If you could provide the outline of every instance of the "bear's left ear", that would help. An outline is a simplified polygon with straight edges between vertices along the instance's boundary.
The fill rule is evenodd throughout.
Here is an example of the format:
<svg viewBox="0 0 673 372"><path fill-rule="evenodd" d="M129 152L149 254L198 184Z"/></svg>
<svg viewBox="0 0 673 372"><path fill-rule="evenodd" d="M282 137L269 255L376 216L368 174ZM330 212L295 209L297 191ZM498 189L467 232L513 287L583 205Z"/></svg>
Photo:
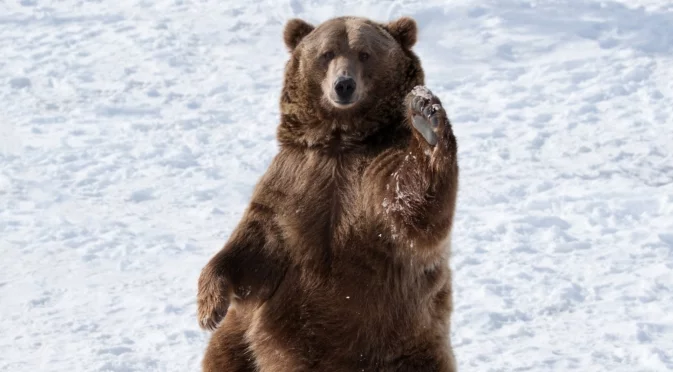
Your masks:
<svg viewBox="0 0 673 372"><path fill-rule="evenodd" d="M386 30L400 43L403 48L407 49L411 49L415 44L417 40L417 25L414 19L407 17L402 17L385 25Z"/></svg>
<svg viewBox="0 0 673 372"><path fill-rule="evenodd" d="M296 18L288 21L285 26L284 33L284 42L291 53L294 50L304 37L314 30L314 26L300 19Z"/></svg>

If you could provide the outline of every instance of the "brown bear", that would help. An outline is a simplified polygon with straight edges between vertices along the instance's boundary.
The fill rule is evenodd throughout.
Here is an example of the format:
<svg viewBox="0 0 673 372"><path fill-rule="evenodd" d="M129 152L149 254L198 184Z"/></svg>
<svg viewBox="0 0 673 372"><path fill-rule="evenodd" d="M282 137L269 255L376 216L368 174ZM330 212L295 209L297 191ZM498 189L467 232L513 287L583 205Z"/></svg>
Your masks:
<svg viewBox="0 0 673 372"><path fill-rule="evenodd" d="M315 27L297 18L286 23L283 37L291 55L287 63L280 103L281 115L277 136L280 150L257 185L248 208L224 247L205 266L198 282L198 318L203 329L214 330L203 361L203 369L209 372L242 371L276 372L283 371L456 371L449 335L452 300L449 244L458 186L457 144L446 113L437 97L424 87L424 74L418 57L411 50L418 36L415 20L405 17L386 24L362 18L340 16Z"/></svg>

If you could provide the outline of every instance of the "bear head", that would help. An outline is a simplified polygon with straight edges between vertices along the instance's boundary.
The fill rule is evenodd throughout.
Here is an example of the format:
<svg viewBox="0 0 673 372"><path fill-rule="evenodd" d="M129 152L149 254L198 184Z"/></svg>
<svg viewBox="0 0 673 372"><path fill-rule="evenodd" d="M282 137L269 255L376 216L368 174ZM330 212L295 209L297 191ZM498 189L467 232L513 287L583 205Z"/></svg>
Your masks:
<svg viewBox="0 0 673 372"><path fill-rule="evenodd" d="M395 129L386 127L403 125L405 112L404 99L414 86L424 84L424 75L419 59L411 50L417 39L417 27L414 19L403 17L388 23L380 23L361 17L339 17L328 20L316 27L300 19L292 19L286 25L284 31L284 42L291 55L286 65L284 83L281 98L281 123L278 134L280 142L300 143L309 147L362 142L383 129L390 131Z"/></svg>

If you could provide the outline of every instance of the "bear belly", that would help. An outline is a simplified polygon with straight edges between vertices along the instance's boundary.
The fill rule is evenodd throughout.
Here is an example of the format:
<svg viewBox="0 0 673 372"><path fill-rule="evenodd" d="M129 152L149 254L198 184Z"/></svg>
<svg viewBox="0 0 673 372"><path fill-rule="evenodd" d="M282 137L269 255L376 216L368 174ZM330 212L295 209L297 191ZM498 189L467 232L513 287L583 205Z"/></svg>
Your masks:
<svg viewBox="0 0 673 372"><path fill-rule="evenodd" d="M400 272L393 269L385 271L364 271L356 266L341 270L341 265L350 265L351 261L341 262L336 261L330 275L318 279L313 272L310 281L306 282L307 276L298 271L288 273L273 297L255 311L254 320L249 332L251 349L256 357L261 371L385 371L385 366L429 339L441 340L442 328L436 326L443 321L437 308L433 309L432 297L426 291L410 288L399 288L400 283L409 283L396 277Z"/></svg>

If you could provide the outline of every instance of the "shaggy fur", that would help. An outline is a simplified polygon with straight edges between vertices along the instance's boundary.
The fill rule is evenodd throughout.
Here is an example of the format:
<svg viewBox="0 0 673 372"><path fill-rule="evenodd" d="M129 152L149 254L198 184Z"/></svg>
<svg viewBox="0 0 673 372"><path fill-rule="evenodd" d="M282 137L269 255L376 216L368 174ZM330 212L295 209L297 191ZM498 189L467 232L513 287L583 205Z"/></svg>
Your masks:
<svg viewBox="0 0 673 372"><path fill-rule="evenodd" d="M316 28L298 19L287 23L283 38L290 52L281 99L281 120L278 129L279 152L257 185L248 209L223 249L206 265L199 280L198 314L201 327L214 331L203 362L205 372L245 371L334 371L456 371L449 338L452 305L451 276L448 265L450 236L458 186L457 144L444 110L436 96L416 100L411 88L425 83L420 61L410 49L416 41L416 23L407 17L385 25L361 18L344 17L330 20ZM359 89L367 92L354 107L343 109L330 104L324 92L325 82L332 78L329 66L340 58L357 72ZM410 125L413 115L436 125L437 145L431 146ZM334 52L333 60L321 58L328 49ZM370 55L363 63L363 50Z"/></svg>

